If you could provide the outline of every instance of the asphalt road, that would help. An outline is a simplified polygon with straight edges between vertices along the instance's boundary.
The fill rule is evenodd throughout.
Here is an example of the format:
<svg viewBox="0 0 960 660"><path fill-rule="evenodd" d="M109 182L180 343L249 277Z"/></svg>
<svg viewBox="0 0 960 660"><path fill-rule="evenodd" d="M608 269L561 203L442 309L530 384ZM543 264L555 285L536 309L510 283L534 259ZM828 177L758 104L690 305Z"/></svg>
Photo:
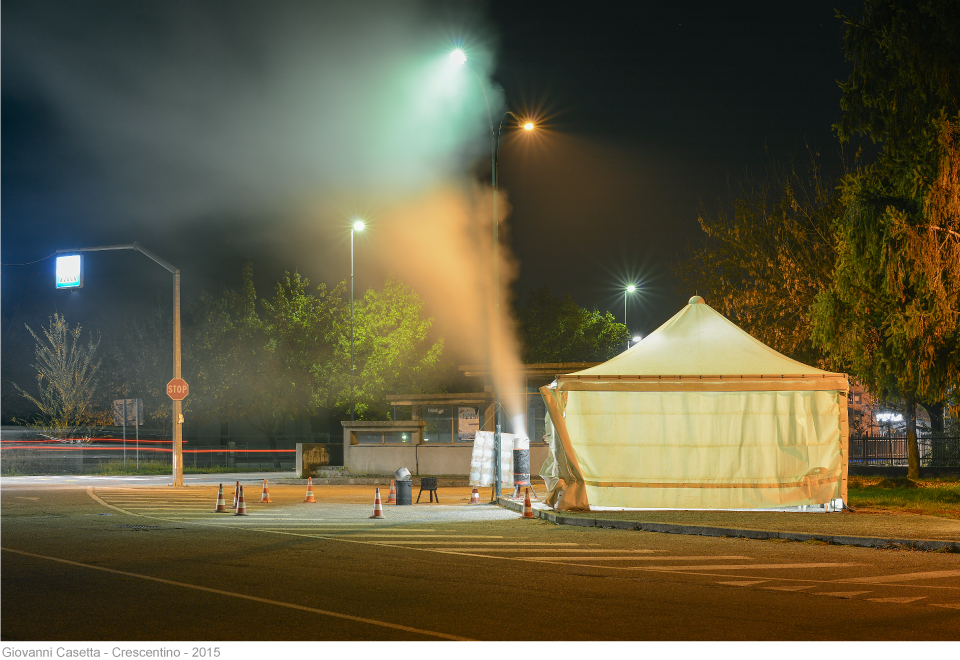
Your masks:
<svg viewBox="0 0 960 660"><path fill-rule="evenodd" d="M960 639L960 556L953 554L566 527L524 518L489 504L469 505L469 488L441 488L442 503L400 507L384 504L385 519L373 520L372 486L316 486L317 504L306 504L301 486L270 486L272 504L260 504L260 488L245 486L248 517L214 513L216 486L196 485L178 489L153 483L2 480L0 495L2 533L0 623L1 640L483 640L955 640ZM232 505L232 487L227 486L227 506Z"/></svg>

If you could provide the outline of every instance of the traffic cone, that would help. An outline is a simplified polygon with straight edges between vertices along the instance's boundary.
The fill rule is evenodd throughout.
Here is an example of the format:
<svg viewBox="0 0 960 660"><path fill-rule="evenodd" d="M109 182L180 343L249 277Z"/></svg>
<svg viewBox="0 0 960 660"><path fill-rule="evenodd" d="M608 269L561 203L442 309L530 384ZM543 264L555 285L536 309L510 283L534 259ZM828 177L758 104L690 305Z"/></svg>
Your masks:
<svg viewBox="0 0 960 660"><path fill-rule="evenodd" d="M382 508L381 497L379 492L379 488L377 488L376 491L374 507L373 515L369 518L384 518L383 510Z"/></svg>
<svg viewBox="0 0 960 660"><path fill-rule="evenodd" d="M395 480L391 480L391 484L387 502L389 504L397 504L396 494L397 495L396 491Z"/></svg>
<svg viewBox="0 0 960 660"><path fill-rule="evenodd" d="M238 502L236 512L233 514L236 516L244 516L248 515L246 510L245 499L243 494L242 487L239 488Z"/></svg>
<svg viewBox="0 0 960 660"><path fill-rule="evenodd" d="M235 486L234 497L232 508L236 508L238 503L239 493L239 481L237 481Z"/></svg>
<svg viewBox="0 0 960 660"><path fill-rule="evenodd" d="M312 478L308 478L308 483L307 490L304 502L307 503L317 503L315 498L312 487Z"/></svg>
<svg viewBox="0 0 960 660"><path fill-rule="evenodd" d="M473 487L470 503L473 504L481 504L477 487Z"/></svg>
<svg viewBox="0 0 960 660"><path fill-rule="evenodd" d="M223 493L223 487L220 483L216 507L214 511L215 513L228 512L226 508Z"/></svg>
<svg viewBox="0 0 960 660"><path fill-rule="evenodd" d="M529 488L525 488L525 495L524 508L522 517L531 519L535 517L533 511L531 502L529 494Z"/></svg>
<svg viewBox="0 0 960 660"><path fill-rule="evenodd" d="M265 480L264 478L262 494L261 496L260 503L272 503L272 500L270 498L268 487L266 478Z"/></svg>

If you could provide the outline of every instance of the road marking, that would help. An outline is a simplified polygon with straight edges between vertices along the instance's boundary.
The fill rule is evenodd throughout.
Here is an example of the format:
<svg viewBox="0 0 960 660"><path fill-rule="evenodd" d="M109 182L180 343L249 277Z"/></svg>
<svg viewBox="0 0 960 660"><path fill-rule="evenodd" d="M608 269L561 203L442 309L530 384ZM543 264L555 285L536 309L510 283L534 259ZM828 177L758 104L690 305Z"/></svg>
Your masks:
<svg viewBox="0 0 960 660"><path fill-rule="evenodd" d="M927 598L924 596L919 596L917 597L898 597L876 598L870 598L865 600L875 602L883 602L904 603L908 603Z"/></svg>
<svg viewBox="0 0 960 660"><path fill-rule="evenodd" d="M192 517L196 518L201 517L206 517L208 513L213 520L214 511L206 509L192 509L188 510L173 508L130 507L128 507L127 511L144 511L156 513L169 512L179 512L182 518ZM287 518L293 514L257 512L249 512L245 515L261 517L267 516ZM228 507L228 511L234 508Z"/></svg>
<svg viewBox="0 0 960 660"><path fill-rule="evenodd" d="M506 537L499 535L470 535L448 534L433 534L405 533L411 530L403 529L398 529L393 534L381 532L376 533L362 532L348 532L342 535L354 538L375 538L379 537L400 538L406 537L417 538L479 538L502 539Z"/></svg>
<svg viewBox="0 0 960 660"><path fill-rule="evenodd" d="M356 537L361 535L357 531L356 526L348 525L337 525L315 526L307 525L295 528L300 531L309 531L324 532L336 534L340 537ZM413 531L436 531L432 528L426 529L421 529L402 527L395 528L379 528L383 535L387 536L389 532L395 531L402 536L404 532ZM252 529L263 531L289 531L291 527L283 527L272 525L261 527L252 527Z"/></svg>
<svg viewBox="0 0 960 660"><path fill-rule="evenodd" d="M947 577L955 577L960 576L960 570L950 570L948 571L934 571L870 577L850 578L843 579L837 581L848 583L868 583L889 582L910 581L942 578Z"/></svg>
<svg viewBox="0 0 960 660"><path fill-rule="evenodd" d="M600 557L593 557L585 556L579 557L559 556L551 556L549 557L525 557L525 559L542 562L557 561L592 560L593 561L617 561L621 560L644 561L659 561L663 560L690 561L694 561L707 559L714 560L734 559L739 560L750 559L749 557L739 556L644 556Z"/></svg>
<svg viewBox="0 0 960 660"><path fill-rule="evenodd" d="M211 506L215 506L215 501L200 500L196 500L180 502L173 501L153 502L147 502L143 500L137 500L125 501L114 498L109 498L109 501L115 504L125 506L136 508L190 508Z"/></svg>
<svg viewBox="0 0 960 660"><path fill-rule="evenodd" d="M184 496L184 495L175 496L163 495L156 495L148 493L140 494L126 494L104 493L102 494L114 501L133 502L151 501L158 500L177 502L192 502L205 501L209 499L217 499L213 497Z"/></svg>
<svg viewBox="0 0 960 660"><path fill-rule="evenodd" d="M447 542L443 541L411 541L399 540L398 543L405 545L454 546L471 544L483 546L492 545L531 546L556 546L560 545L567 546L575 546L578 544L573 542L567 543L530 542L524 541L503 541L493 542L471 541L459 542L451 541ZM386 545L386 542L376 541L370 541L375 545Z"/></svg>
<svg viewBox="0 0 960 660"><path fill-rule="evenodd" d="M793 586L772 586L764 587L765 589L785 591L799 591L811 588L815 585L801 585L797 586L795 585Z"/></svg>
<svg viewBox="0 0 960 660"><path fill-rule="evenodd" d="M754 581L727 581L719 582L718 584L733 586L750 586L763 583L769 580L756 580Z"/></svg>
<svg viewBox="0 0 960 660"><path fill-rule="evenodd" d="M127 506L127 510L132 511L161 512L179 512L183 514L200 513L204 512L204 510L194 508L190 509L175 507L156 507L134 506ZM264 514L248 514L249 515L266 515ZM234 507L228 507L231 509Z"/></svg>
<svg viewBox="0 0 960 660"><path fill-rule="evenodd" d="M551 552L558 553L647 553L662 552L662 551L643 549L632 550L630 549L625 550L605 549L579 548L551 548ZM515 552L529 552L529 548L457 548L458 551L485 551L502 553Z"/></svg>
<svg viewBox="0 0 960 660"><path fill-rule="evenodd" d="M471 639L428 630L422 629L315 608L238 593L145 575L48 556L2 547L2 550L22 555L124 576L132 577L164 584L253 601L352 621L444 639L459 641L477 641Z"/></svg>
<svg viewBox="0 0 960 660"><path fill-rule="evenodd" d="M931 603L931 605L938 607L960 609L960 604L941 604Z"/></svg>
<svg viewBox="0 0 960 660"><path fill-rule="evenodd" d="M291 518L287 517L279 521L287 525L300 525L348 527L356 528L358 531L378 529L391 528L386 526L392 524L403 524L403 521L382 520L348 519ZM211 514L207 519L227 519L226 516L215 516ZM257 522L249 518L245 519L241 518L236 522ZM418 524L426 524L423 520Z"/></svg>
<svg viewBox="0 0 960 660"><path fill-rule="evenodd" d="M726 565L708 565L686 566L679 565L673 566L651 567L642 567L643 569L658 570L673 570L677 569L688 570L732 570L755 569L784 569L807 568L826 568L856 566L860 564L849 562L845 562L829 563L826 562L822 563L804 563L782 564L748 564Z"/></svg>
<svg viewBox="0 0 960 660"><path fill-rule="evenodd" d="M870 592L871 591L850 591L846 592L816 592L812 595L823 596L828 596L847 599Z"/></svg>

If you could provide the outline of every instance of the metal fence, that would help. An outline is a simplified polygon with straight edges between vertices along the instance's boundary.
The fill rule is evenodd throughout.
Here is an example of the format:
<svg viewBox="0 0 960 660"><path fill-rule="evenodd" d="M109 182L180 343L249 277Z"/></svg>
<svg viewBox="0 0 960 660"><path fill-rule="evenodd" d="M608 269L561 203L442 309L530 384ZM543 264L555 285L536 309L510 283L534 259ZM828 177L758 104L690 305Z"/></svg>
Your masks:
<svg viewBox="0 0 960 660"><path fill-rule="evenodd" d="M851 436L849 440L849 465L872 466L908 466L908 451L906 435L873 435L871 436ZM922 436L917 438L921 467L960 467L960 437L944 436Z"/></svg>
<svg viewBox="0 0 960 660"><path fill-rule="evenodd" d="M101 472L106 465L122 463L129 468L134 468L140 463L158 463L172 465L172 440L159 434L141 434L139 440L128 437L125 442L120 438L100 436L69 441L58 441L25 432L14 434L4 433L0 447L0 472L7 474L90 474ZM264 437L226 439L217 445L199 444L185 439L183 451L185 469L229 468L238 471L254 471L275 469L292 470L296 467L296 442L315 442L312 437L278 439L275 450L270 448ZM343 448L342 443L324 443L331 465L343 465Z"/></svg>

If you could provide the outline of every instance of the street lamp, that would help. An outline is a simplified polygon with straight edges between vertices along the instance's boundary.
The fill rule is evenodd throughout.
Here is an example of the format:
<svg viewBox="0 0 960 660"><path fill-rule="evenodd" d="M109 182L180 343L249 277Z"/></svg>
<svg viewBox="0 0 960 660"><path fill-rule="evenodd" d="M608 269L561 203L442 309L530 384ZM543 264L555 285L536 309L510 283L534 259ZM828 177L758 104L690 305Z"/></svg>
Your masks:
<svg viewBox="0 0 960 660"><path fill-rule="evenodd" d="M636 290L636 285L630 284L625 288L624 295L624 325L627 326L627 293L633 294ZM630 339L628 336L627 345L628 350L630 346ZM629 327L628 332L629 334Z"/></svg>
<svg viewBox="0 0 960 660"><path fill-rule="evenodd" d="M114 250L134 250L140 252L171 273L173 277L173 342L173 380L181 380L181 332L180 309L180 270L142 246L137 242L129 244L83 248L72 250L58 250L57 253L73 253ZM171 394L172 404L172 429L173 437L172 460L172 473L175 488L183 486L183 472L182 427L183 423L182 406L182 396L174 400Z"/></svg>
<svg viewBox="0 0 960 660"><path fill-rule="evenodd" d="M495 317L494 321L495 331L494 347L495 381L495 403L494 466L495 472L493 494L494 500L502 495L501 459L501 449L502 445L501 430L502 411L501 400L500 318L498 247L498 156L500 137L504 120L510 115L525 131L533 131L536 125L531 121L521 121L512 111L505 111L495 130L489 101L484 84L479 74L466 64L467 58L461 49L457 49L450 53L451 61L458 65L464 65L473 72L479 82L487 106L492 138L492 177L494 220L493 231L493 247L494 269L493 284L495 300Z"/></svg>
<svg viewBox="0 0 960 660"><path fill-rule="evenodd" d="M356 220L353 224L351 230L350 252L351 256L351 323L350 346L351 370L350 374L351 392L351 421L355 420L355 402L353 401L354 387L354 374L355 370L354 361L354 233L363 231L365 227L365 223L361 220Z"/></svg>

